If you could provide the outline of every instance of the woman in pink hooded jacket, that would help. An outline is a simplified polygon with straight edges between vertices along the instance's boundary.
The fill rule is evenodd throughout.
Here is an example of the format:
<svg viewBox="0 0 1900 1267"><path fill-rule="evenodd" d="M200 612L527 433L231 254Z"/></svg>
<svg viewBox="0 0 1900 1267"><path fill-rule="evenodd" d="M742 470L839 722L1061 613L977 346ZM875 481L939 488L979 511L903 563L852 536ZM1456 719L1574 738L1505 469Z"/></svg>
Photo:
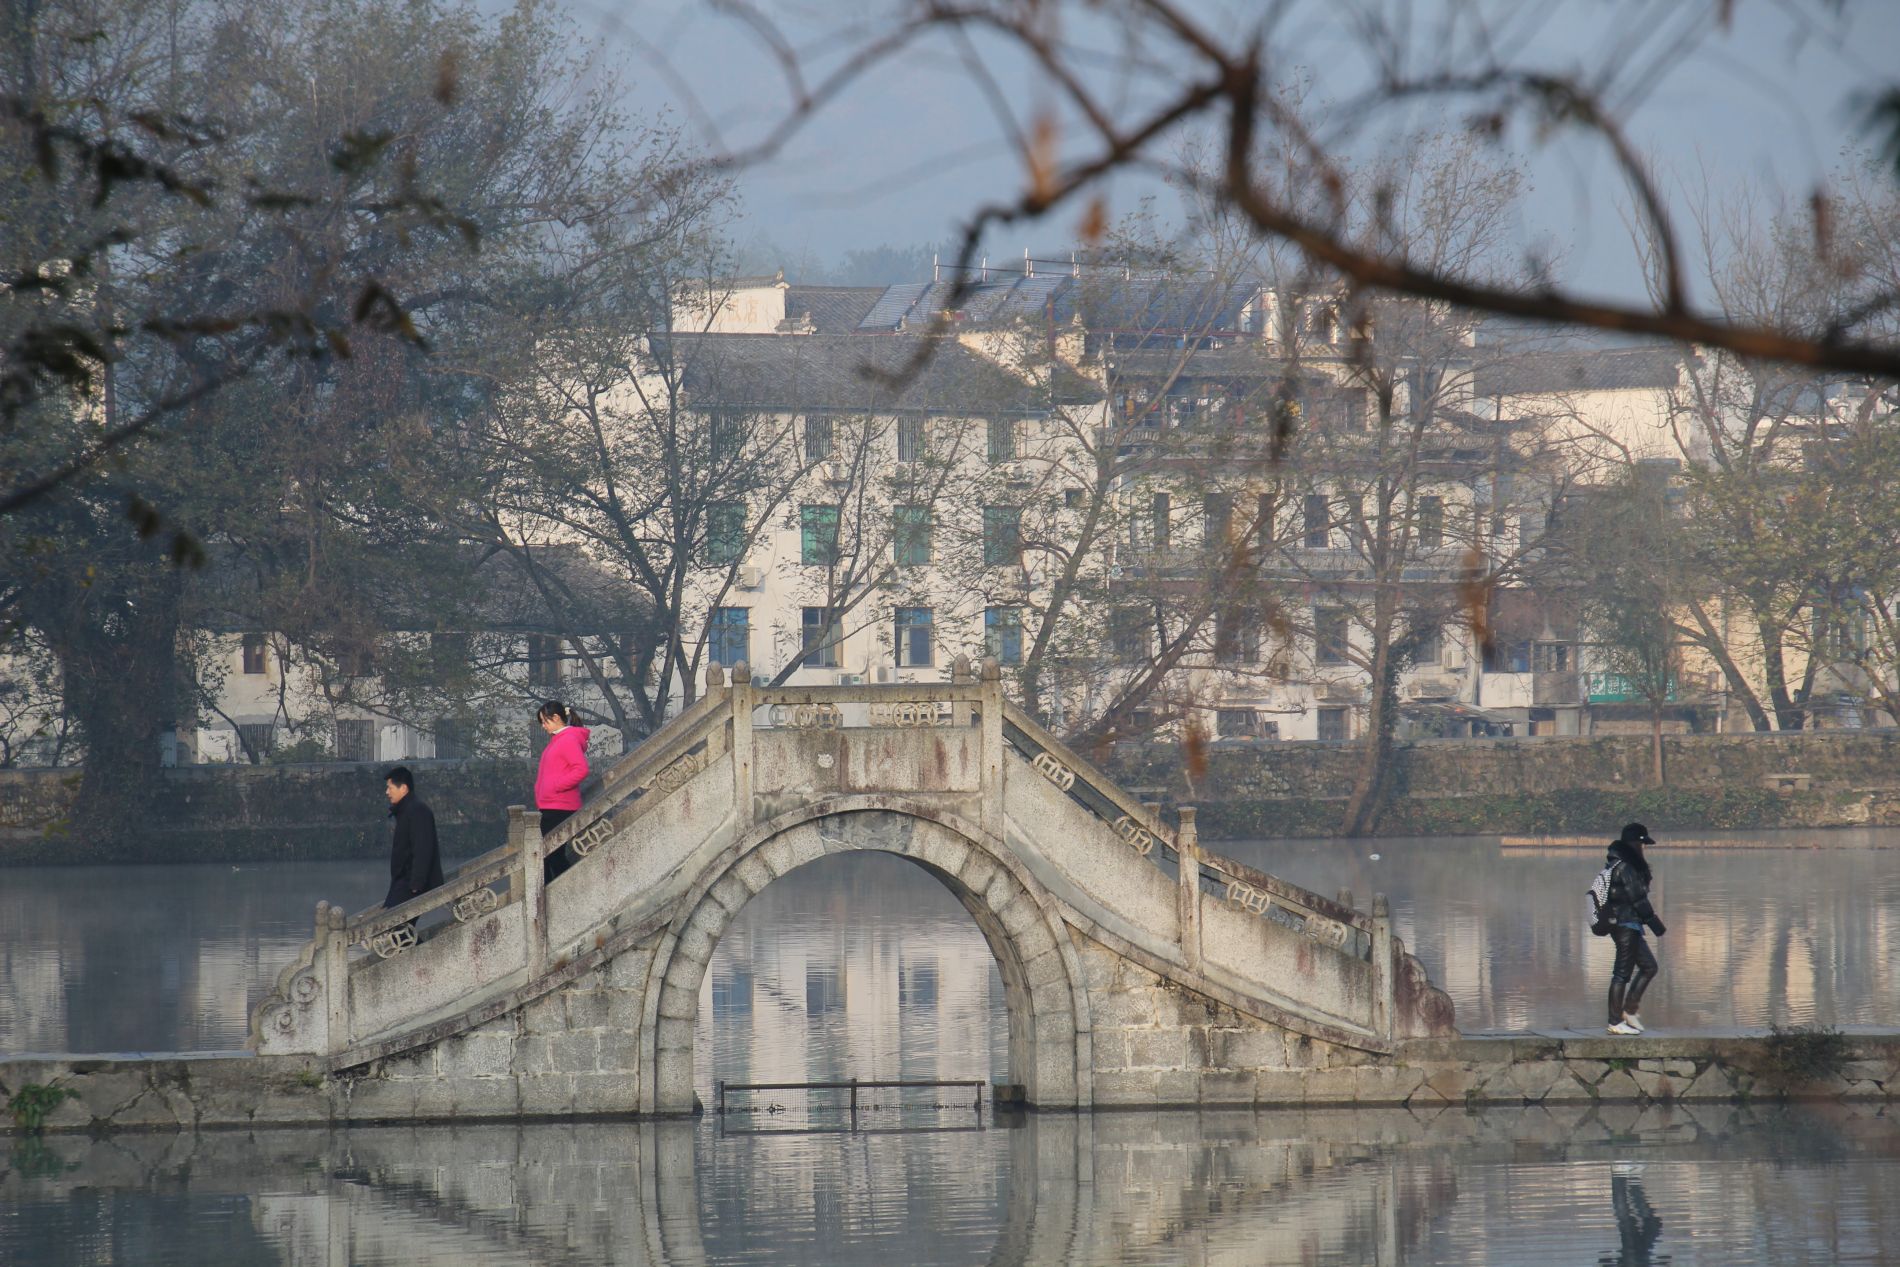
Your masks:
<svg viewBox="0 0 1900 1267"><path fill-rule="evenodd" d="M587 728L571 724L571 715L568 707L556 700L542 703L537 713L537 721L550 738L541 755L534 789L543 837L577 811L581 804L580 786L589 775L586 747L590 733ZM544 876L550 882L570 867L574 860L564 845L546 858Z"/></svg>

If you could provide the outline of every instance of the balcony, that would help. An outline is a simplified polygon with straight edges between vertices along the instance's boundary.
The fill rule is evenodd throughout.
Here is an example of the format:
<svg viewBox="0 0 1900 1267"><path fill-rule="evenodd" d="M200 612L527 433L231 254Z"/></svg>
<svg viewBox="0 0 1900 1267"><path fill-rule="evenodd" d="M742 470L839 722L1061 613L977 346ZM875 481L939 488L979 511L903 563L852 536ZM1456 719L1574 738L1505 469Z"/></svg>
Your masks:
<svg viewBox="0 0 1900 1267"><path fill-rule="evenodd" d="M1574 706L1580 704L1583 699L1579 674L1574 671L1542 671L1533 674L1533 706Z"/></svg>

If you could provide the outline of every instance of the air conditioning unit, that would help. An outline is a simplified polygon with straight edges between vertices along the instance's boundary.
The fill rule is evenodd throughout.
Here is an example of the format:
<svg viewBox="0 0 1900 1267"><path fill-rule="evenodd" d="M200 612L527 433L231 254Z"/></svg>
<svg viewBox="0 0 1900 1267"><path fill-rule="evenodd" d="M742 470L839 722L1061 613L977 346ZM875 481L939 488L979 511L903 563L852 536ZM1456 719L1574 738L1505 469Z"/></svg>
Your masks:
<svg viewBox="0 0 1900 1267"><path fill-rule="evenodd" d="M863 685L865 681L864 675L860 673L839 673L836 683L841 686L852 686Z"/></svg>
<svg viewBox="0 0 1900 1267"><path fill-rule="evenodd" d="M895 669L890 666L880 666L875 669L875 681L880 684L887 684L895 681Z"/></svg>
<svg viewBox="0 0 1900 1267"><path fill-rule="evenodd" d="M1005 482L1011 485L1030 485L1033 481L1033 476L1029 469L1022 463L1009 463L1004 466L1003 471Z"/></svg>
<svg viewBox="0 0 1900 1267"><path fill-rule="evenodd" d="M741 566L737 569L736 580L739 587L745 589L759 589L764 581L764 569L756 566Z"/></svg>

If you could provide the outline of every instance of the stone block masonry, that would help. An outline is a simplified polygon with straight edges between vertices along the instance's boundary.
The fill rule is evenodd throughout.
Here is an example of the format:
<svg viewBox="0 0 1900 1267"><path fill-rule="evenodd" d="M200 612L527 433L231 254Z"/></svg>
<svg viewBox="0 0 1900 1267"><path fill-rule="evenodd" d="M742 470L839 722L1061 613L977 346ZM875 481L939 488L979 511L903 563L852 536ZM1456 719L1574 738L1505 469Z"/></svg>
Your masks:
<svg viewBox="0 0 1900 1267"><path fill-rule="evenodd" d="M1161 992L1145 1001L1154 1012L1131 1011L1096 1030L1096 1108L1406 1106L1416 1111L1449 1107L1817 1101L1888 1102L1900 1097L1900 1031L1850 1035L1844 1066L1820 1080L1780 1088L1765 1081L1767 1041L1759 1037L1660 1035L1632 1039L1516 1037L1415 1040L1403 1045L1395 1064L1369 1064L1358 1055L1246 1026L1220 1008ZM0 1062L0 1102L28 1085L64 1086L76 1094L53 1110L44 1127L48 1133L321 1126L424 1120L497 1120L620 1112L635 1099L639 1075L625 1046L602 1038L607 1028L551 1039L525 1034L514 1017L420 1052L340 1077L301 1057L150 1056L18 1058ZM0 1121L0 1133L19 1133L11 1119ZM1191 1023L1169 1035L1166 1019Z"/></svg>

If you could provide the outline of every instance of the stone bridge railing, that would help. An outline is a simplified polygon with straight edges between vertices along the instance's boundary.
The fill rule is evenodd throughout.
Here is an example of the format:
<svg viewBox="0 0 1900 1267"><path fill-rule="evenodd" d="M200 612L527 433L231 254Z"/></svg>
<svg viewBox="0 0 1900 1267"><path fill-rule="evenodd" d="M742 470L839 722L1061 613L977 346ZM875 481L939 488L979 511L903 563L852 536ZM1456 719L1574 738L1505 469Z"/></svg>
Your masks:
<svg viewBox="0 0 1900 1267"><path fill-rule="evenodd" d="M400 1035L461 1009L467 1023L470 991L495 999L531 997L530 986L578 952L577 934L602 945L606 925L581 927L576 920L665 924L667 897L635 888L620 900L581 893L561 902L559 948L551 937L543 859L564 844L581 860L561 883L588 886L589 856L688 786L722 786L720 809L666 814L680 866L697 846L689 836L746 830L819 793L790 785L754 788L755 777L771 781L763 731L946 731L945 742L932 747L982 764L937 786L877 785L878 769L851 772L857 792L951 797L998 846L1004 844L1004 766L1015 755L1014 778L1039 778L1100 823L1100 830L1169 879L1175 894L1173 918L1157 913L1154 885L1138 882L1156 922L1170 924L1161 972L1178 963L1198 989L1205 962L1209 990L1229 982L1229 997L1279 999L1280 1016L1293 1015L1299 998L1274 993L1272 973L1234 966L1255 945L1290 934L1337 968L1325 969L1358 1002L1309 1033L1376 1051L1386 1051L1416 1021L1399 1017L1430 983L1393 939L1383 897L1375 896L1371 914L1355 910L1348 893L1329 899L1200 848L1193 807L1181 807L1173 829L1164 824L1157 804L1138 802L1004 697L999 666L986 660L977 674L960 659L945 684L760 688L740 665L728 686L714 669L704 696L609 769L581 811L544 839L526 809L513 806L507 843L460 868L444 885L400 906L350 914L320 903L315 936L254 1015L252 1045L259 1050L351 1053L400 1048ZM391 975L386 961L416 952L445 955L442 973ZM1203 924L1217 924L1219 949L1204 957ZM1115 897L1098 897L1102 922L1116 924ZM1243 932L1249 915L1272 926L1273 934ZM418 927L425 940L450 939L440 950L417 946ZM859 748L836 749L846 764L863 759ZM697 776L719 763L727 772L708 783ZM1071 818L1048 829L1073 835L1080 825ZM1079 854L1047 865L1087 868ZM819 751L815 765L829 768L834 757Z"/></svg>

